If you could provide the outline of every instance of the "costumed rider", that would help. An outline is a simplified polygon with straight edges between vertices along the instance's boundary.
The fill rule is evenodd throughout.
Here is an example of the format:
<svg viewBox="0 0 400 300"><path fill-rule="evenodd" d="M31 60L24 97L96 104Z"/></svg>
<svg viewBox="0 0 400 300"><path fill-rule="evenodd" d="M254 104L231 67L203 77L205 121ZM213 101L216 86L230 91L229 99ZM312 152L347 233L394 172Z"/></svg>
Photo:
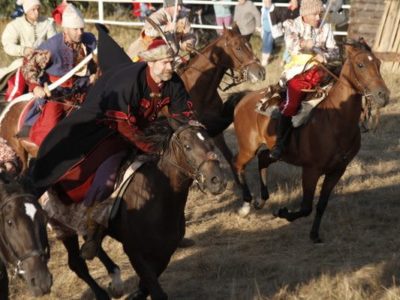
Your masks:
<svg viewBox="0 0 400 300"><path fill-rule="evenodd" d="M147 62L133 63L120 46L109 36L101 25L97 25L99 32L99 65L103 75L95 83L81 107L59 123L48 135L39 149L38 156L31 173L39 195L51 186L62 201L82 202L88 207L87 220L87 238L81 249L81 256L86 259L91 259L96 255L101 244L105 229L104 225L98 224L91 213L95 205L106 199L112 194L119 167L132 146L144 152L151 152L151 146L139 138L143 129L157 118L159 114L168 111L167 115L186 124L192 117L192 103L181 79L172 69L173 56L170 47L161 39L155 39L139 56Z"/></svg>
<svg viewBox="0 0 400 300"><path fill-rule="evenodd" d="M25 83L22 74L19 69L23 63L22 57L31 54L41 43L55 35L57 33L53 21L46 17L41 15L41 4L39 0L23 0L22 3L24 14L7 24L2 34L1 40L5 53L15 59L7 68L0 68L0 87L4 86L7 82L7 89L5 97L6 101L10 101L15 98L21 95L25 92Z"/></svg>
<svg viewBox="0 0 400 300"><path fill-rule="evenodd" d="M180 47L180 50L190 52L196 44L196 38L191 27L191 26L186 9L184 9L182 0L164 0L162 8L151 14L149 18L155 22L159 27L172 47ZM154 39L160 38L160 33L153 25L146 21L137 40L130 45L127 52L134 62L142 58L137 54L148 48ZM174 23L174 17L176 14L176 20ZM172 49L177 52L179 49Z"/></svg>
<svg viewBox="0 0 400 300"><path fill-rule="evenodd" d="M96 38L92 33L84 32L84 21L81 12L71 4L68 4L63 12L62 21L63 32L59 33L43 43L32 53L25 57L25 61L22 68L22 72L29 87L37 101L29 113L25 122L25 131L21 134L26 136L26 128L30 127L29 136L30 140L39 146L48 133L52 130L57 123L62 119L72 110L82 103L89 88L96 78L96 65L93 60L85 65L70 78L55 89L51 91L51 96L45 88L45 85L53 83L70 71L76 66L88 55L96 49Z"/></svg>
<svg viewBox="0 0 400 300"><path fill-rule="evenodd" d="M278 122L276 143L270 154L271 158L278 160L281 156L292 127L291 124L291 119L297 112L305 95L304 89L313 89L324 79L327 74L315 61L322 63L326 63L331 60L335 60L339 59L339 50L334 39L332 27L328 23L322 24L322 20L321 15L323 11L323 3L319 0L302 0L300 8L300 16L293 20L288 20L284 22L285 34L285 43L291 58L289 62L285 65L280 82L282 86L287 86L287 95L286 99L281 106L281 113Z"/></svg>

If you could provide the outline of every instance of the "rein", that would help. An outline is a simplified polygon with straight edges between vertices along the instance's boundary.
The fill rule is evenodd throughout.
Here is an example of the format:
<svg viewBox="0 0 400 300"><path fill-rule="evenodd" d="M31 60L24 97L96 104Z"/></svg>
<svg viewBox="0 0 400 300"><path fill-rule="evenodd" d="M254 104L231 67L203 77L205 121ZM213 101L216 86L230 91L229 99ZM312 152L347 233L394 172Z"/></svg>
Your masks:
<svg viewBox="0 0 400 300"><path fill-rule="evenodd" d="M25 274L25 270L23 270L22 265L24 261L32 257L46 257L48 253L42 249L39 250L35 249L31 250L24 254L20 256L18 254L12 246L8 239L6 239L6 235L4 233L4 227L1 227L2 234L0 234L0 240L14 259L15 269L15 275L21 275ZM33 200L36 198L30 194L18 194L8 198L0 207L0 216L3 216L3 209L12 201L19 198L29 198ZM41 242L38 243L38 238L35 232L34 236L37 244L41 246ZM33 203L32 201L27 203Z"/></svg>
<svg viewBox="0 0 400 300"><path fill-rule="evenodd" d="M170 159L166 159L170 164L176 167L189 177L191 178L199 184L199 179L203 176L200 171L203 165L208 162L213 161L220 162L216 153L211 151L207 153L207 157L197 166L190 160L186 159L187 163L192 170L190 171L184 168L174 161ZM184 131L193 127L198 126L203 126L201 125L197 125L185 124L177 129L172 135L171 139L171 143L176 144L181 151L184 152L183 146L178 136ZM175 150L173 155L177 156ZM175 147L172 148L175 149Z"/></svg>
<svg viewBox="0 0 400 300"><path fill-rule="evenodd" d="M213 66L217 68L220 67L226 69L223 76L229 76L232 80L231 84L225 81L220 81L228 85L224 88L221 88L220 83L219 88L224 92L229 89L246 81L247 80L247 76L245 68L254 63L257 63L257 59L256 59L253 54L253 58L247 62L243 62L236 56L234 51L232 55L235 60L241 64L238 67L234 69L230 66L223 64L218 63L218 64L214 63L210 58L200 51L194 48L190 50L195 53L209 62ZM199 69L188 64L185 68L192 68L200 73L204 72ZM225 38L224 47L225 49L229 49L228 41ZM240 73L239 76L235 76L233 71L237 71ZM228 73L229 70L232 73Z"/></svg>

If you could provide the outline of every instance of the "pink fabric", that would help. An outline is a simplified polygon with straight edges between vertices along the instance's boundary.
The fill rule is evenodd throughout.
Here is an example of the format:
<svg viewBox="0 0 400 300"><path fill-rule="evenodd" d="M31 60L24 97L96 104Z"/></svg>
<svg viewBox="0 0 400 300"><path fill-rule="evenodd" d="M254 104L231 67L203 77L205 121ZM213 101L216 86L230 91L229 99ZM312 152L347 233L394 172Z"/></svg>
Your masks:
<svg viewBox="0 0 400 300"><path fill-rule="evenodd" d="M233 16L228 16L224 17L216 17L216 21L217 25L221 26L224 25L227 27L231 25L232 17ZM223 30L218 29L217 31L219 35L222 35L223 31Z"/></svg>

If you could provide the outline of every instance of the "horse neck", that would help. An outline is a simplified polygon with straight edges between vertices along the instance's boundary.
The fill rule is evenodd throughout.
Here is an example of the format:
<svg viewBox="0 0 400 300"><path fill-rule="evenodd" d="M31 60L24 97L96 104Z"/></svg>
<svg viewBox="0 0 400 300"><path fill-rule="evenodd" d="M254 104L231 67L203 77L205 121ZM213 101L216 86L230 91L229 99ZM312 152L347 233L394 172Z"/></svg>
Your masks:
<svg viewBox="0 0 400 300"><path fill-rule="evenodd" d="M172 189L176 193L187 193L187 192L193 181L194 180L185 173L183 168L179 168L180 164L176 157L175 153L169 148L161 157L158 163L158 167L165 176L169 179L170 185Z"/></svg>
<svg viewBox="0 0 400 300"><path fill-rule="evenodd" d="M360 94L349 80L353 76L351 69L350 63L346 61L342 69L339 79L336 83L332 88L327 97L326 101L324 103L326 108L334 110L335 114L340 120L339 124L347 128L350 125L358 126L359 119L361 114L362 105L361 100L362 96Z"/></svg>
<svg viewBox="0 0 400 300"><path fill-rule="evenodd" d="M219 84L229 67L229 58L226 53L225 46L225 39L223 35L214 41L209 45L204 48L197 56L193 58L189 64L189 68L188 69L192 68L198 70L202 72L208 72L214 76L209 76L207 77L211 83L211 85ZM199 76L201 75L199 72Z"/></svg>

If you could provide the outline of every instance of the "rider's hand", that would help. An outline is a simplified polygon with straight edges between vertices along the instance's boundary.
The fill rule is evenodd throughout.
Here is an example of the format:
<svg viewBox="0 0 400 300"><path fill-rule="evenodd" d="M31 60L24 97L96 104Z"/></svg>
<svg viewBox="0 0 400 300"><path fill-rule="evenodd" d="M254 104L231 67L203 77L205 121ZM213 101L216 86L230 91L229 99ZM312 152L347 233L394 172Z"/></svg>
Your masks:
<svg viewBox="0 0 400 300"><path fill-rule="evenodd" d="M27 56L33 53L34 49L34 48L29 47L25 47L23 53L24 56Z"/></svg>
<svg viewBox="0 0 400 300"><path fill-rule="evenodd" d="M33 90L33 94L35 97L36 98L44 98L46 95L45 89L44 88L40 86L36 86Z"/></svg>
<svg viewBox="0 0 400 300"><path fill-rule="evenodd" d="M94 83L97 79L97 74L96 73L89 76L89 83L90 85L94 84Z"/></svg>
<svg viewBox="0 0 400 300"><path fill-rule="evenodd" d="M312 39L308 39L306 40L301 40L300 43L300 47L303 49L312 49L314 46L314 41Z"/></svg>
<svg viewBox="0 0 400 300"><path fill-rule="evenodd" d="M171 22L167 24L164 26L164 31L169 32L173 31L174 30L174 26L173 22Z"/></svg>
<svg viewBox="0 0 400 300"><path fill-rule="evenodd" d="M314 60L316 60L321 63L326 63L326 60L324 56L320 54L317 54L314 58Z"/></svg>
<svg viewBox="0 0 400 300"><path fill-rule="evenodd" d="M255 28L256 32L261 33L262 32L262 28L261 27L257 27Z"/></svg>

